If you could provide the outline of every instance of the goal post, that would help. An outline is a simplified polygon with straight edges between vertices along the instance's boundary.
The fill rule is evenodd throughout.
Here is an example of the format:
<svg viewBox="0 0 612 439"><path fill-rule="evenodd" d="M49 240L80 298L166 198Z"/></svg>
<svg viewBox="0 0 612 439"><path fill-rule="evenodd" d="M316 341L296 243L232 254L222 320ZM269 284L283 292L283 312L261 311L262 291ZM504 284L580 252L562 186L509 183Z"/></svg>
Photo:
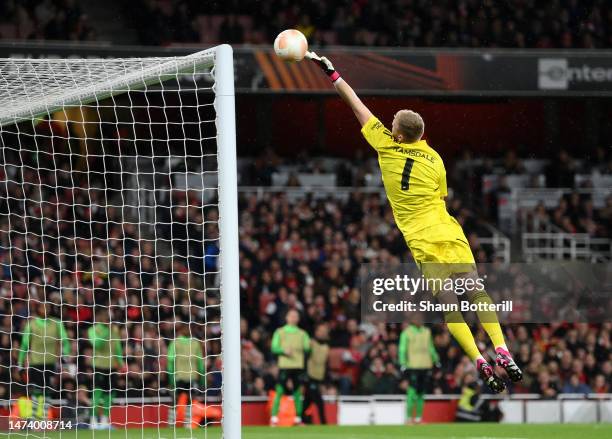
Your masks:
<svg viewBox="0 0 612 439"><path fill-rule="evenodd" d="M91 428L116 426L157 428L159 437L168 436L161 428L221 426L225 438L241 438L241 383L237 176L233 50L227 44L185 56L148 58L87 59L0 59L0 268L4 277L0 283L0 345L6 363L0 373L0 410L7 408L12 422L74 419ZM16 433L40 438L40 433L25 430Z"/></svg>
<svg viewBox="0 0 612 439"><path fill-rule="evenodd" d="M234 70L232 48L228 45L222 45L217 50L216 74L217 78L216 101L219 165L219 211L221 280L221 293L230 292L224 297L221 311L222 345L232 345L234 349L223 349L223 372L224 394L222 407L224 415L223 420L224 436L229 439L239 439L241 435L241 370L240 347L240 312L239 282L237 174L234 81Z"/></svg>

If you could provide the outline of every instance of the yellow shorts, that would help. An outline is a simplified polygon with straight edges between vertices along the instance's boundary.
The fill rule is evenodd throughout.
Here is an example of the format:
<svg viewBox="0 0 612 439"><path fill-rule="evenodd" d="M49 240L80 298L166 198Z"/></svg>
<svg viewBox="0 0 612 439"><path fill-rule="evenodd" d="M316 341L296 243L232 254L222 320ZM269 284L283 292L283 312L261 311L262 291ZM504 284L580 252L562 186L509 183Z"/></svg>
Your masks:
<svg viewBox="0 0 612 439"><path fill-rule="evenodd" d="M426 278L445 279L455 274L468 273L475 271L476 267L474 258L468 242L459 224L439 224L422 230L406 239L409 248L415 261Z"/></svg>

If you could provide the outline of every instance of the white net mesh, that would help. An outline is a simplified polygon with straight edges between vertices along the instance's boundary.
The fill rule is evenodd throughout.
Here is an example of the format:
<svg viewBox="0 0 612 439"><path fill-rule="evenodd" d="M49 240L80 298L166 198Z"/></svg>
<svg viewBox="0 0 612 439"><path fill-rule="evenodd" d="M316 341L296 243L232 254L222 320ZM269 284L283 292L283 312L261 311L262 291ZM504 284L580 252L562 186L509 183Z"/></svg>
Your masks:
<svg viewBox="0 0 612 439"><path fill-rule="evenodd" d="M12 434L43 436L42 430L62 429L62 437L70 437L75 427L124 429L148 427L142 437L169 437L165 430L219 424L221 415L221 369L217 155L214 65L215 51L177 58L60 60L0 60L0 142L0 271L0 431L10 429Z"/></svg>

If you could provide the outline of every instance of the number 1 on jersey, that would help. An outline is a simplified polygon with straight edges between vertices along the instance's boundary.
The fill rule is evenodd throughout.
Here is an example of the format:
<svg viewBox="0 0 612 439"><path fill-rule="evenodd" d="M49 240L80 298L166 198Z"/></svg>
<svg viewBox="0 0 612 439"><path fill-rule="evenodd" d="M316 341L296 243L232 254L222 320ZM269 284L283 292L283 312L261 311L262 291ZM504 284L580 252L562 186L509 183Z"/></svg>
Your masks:
<svg viewBox="0 0 612 439"><path fill-rule="evenodd" d="M407 158L405 164L402 174L401 187L401 189L406 191L409 190L410 180L409 182L412 169L414 162L414 160L410 158Z"/></svg>

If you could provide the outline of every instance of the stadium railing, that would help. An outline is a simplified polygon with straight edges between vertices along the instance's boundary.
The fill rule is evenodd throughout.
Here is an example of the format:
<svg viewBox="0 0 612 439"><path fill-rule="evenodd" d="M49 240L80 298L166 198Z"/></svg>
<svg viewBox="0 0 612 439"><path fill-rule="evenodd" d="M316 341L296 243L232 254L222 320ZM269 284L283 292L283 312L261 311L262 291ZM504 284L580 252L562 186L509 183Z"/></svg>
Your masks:
<svg viewBox="0 0 612 439"><path fill-rule="evenodd" d="M594 263L601 262L607 262L612 260L612 240L605 238L595 238L585 233L579 233L575 234L559 232L527 232L522 234L522 248L523 254L527 262L531 262L536 259L583 260Z"/></svg>
<svg viewBox="0 0 612 439"><path fill-rule="evenodd" d="M295 201L303 198L307 195L312 195L314 199L325 199L330 197L335 200L344 201L348 200L351 194L357 193L372 194L377 194L384 198L385 196L384 188L380 187L342 187L320 186L298 186L294 187L290 186L239 186L238 190L239 194L256 194L259 198L266 194L282 194L286 196L289 201Z"/></svg>
<svg viewBox="0 0 612 439"><path fill-rule="evenodd" d="M493 258L504 263L511 263L511 240L495 227L487 223L484 223L485 228L487 228L492 235L489 237L479 237L478 239L481 244L488 245L493 248Z"/></svg>
<svg viewBox="0 0 612 439"><path fill-rule="evenodd" d="M306 173L302 172L296 173L276 172L272 174L272 182L274 186L284 186L288 184L293 176L295 177L301 186L310 187L336 187L336 174L332 173Z"/></svg>

